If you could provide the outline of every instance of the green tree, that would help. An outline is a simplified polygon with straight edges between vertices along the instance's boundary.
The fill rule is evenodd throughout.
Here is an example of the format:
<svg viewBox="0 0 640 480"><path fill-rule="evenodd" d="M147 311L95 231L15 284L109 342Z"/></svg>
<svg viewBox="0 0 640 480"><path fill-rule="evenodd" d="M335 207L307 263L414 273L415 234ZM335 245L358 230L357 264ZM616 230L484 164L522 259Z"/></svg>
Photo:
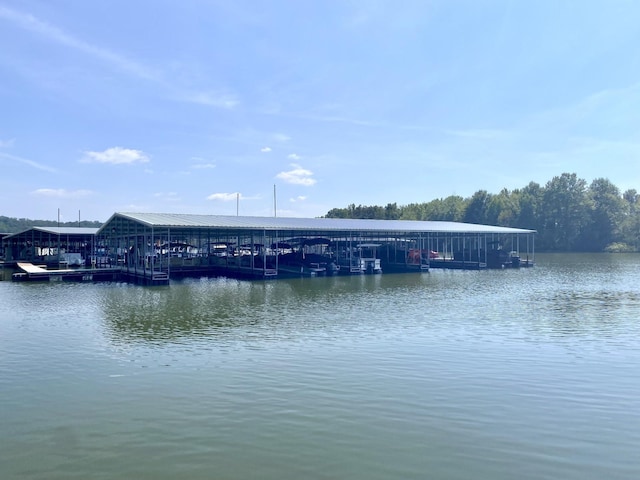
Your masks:
<svg viewBox="0 0 640 480"><path fill-rule="evenodd" d="M487 224L487 210L491 197L486 190L480 190L473 195L467 204L463 220L465 223L483 224Z"/></svg>
<svg viewBox="0 0 640 480"><path fill-rule="evenodd" d="M574 249L583 249L577 242L589 219L589 212L590 208L586 182L574 174L564 173L555 177L546 184L543 197L541 216L543 220L544 229L541 233L540 239L543 249L559 251L570 251Z"/></svg>
<svg viewBox="0 0 640 480"><path fill-rule="evenodd" d="M619 233L624 217L625 208L623 199L618 188L607 179L599 178L592 181L589 187L588 193L591 207L589 225L583 230L583 234L581 240L582 249L590 251L603 251L611 243L619 239Z"/></svg>
<svg viewBox="0 0 640 480"><path fill-rule="evenodd" d="M401 212L397 205L397 203L388 203L384 210L384 219L391 220L396 220L400 218Z"/></svg>
<svg viewBox="0 0 640 480"><path fill-rule="evenodd" d="M427 218L424 214L424 204L412 203L405 206L400 209L400 219L405 220L424 220Z"/></svg>
<svg viewBox="0 0 640 480"><path fill-rule="evenodd" d="M620 229L620 241L629 246L635 251L640 251L640 196L635 189L629 189L623 193L624 214Z"/></svg>
<svg viewBox="0 0 640 480"><path fill-rule="evenodd" d="M504 226L513 226L518 217L520 208L517 195L512 193L507 189L503 189L499 194L490 196L488 200L486 219L488 224Z"/></svg>
<svg viewBox="0 0 640 480"><path fill-rule="evenodd" d="M531 182L526 186L519 190L514 191L514 196L517 200L519 205L519 213L513 224L516 228L534 229L540 231L544 228L540 219L540 206L543 200L544 190L538 183Z"/></svg>

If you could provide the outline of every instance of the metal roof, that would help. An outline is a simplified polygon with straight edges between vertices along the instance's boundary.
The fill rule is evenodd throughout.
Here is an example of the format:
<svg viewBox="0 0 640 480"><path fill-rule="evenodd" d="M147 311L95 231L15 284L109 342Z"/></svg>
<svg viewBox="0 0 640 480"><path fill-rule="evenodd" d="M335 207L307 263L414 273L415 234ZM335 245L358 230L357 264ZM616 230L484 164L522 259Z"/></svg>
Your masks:
<svg viewBox="0 0 640 480"><path fill-rule="evenodd" d="M92 227L59 227L39 226L35 226L19 232L8 235L2 240L7 240L11 238L26 234L32 230L47 233L54 235L95 235L99 229Z"/></svg>
<svg viewBox="0 0 640 480"><path fill-rule="evenodd" d="M455 222L441 221L382 220L317 218L277 217L234 216L185 214L153 213L133 213L117 212L102 226L101 231L116 217L125 218L155 228L171 227L186 228L219 228L245 230L286 230L340 232L348 231L449 233L508 234L520 234L535 233L535 230Z"/></svg>

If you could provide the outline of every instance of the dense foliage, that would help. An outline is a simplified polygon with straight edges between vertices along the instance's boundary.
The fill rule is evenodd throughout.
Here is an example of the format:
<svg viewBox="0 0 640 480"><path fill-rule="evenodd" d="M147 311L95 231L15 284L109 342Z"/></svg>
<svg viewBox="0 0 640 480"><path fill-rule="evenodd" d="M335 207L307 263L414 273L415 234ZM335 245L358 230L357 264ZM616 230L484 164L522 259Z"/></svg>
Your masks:
<svg viewBox="0 0 640 480"><path fill-rule="evenodd" d="M574 174L565 173L555 177L544 186L532 182L522 188L511 191L504 189L495 195L481 189L468 198L453 196L424 203L414 203L400 207L395 203L383 206L365 206L352 204L345 208L334 208L327 213L326 218L385 219L451 221L504 226L537 230L536 248L541 251L640 251L640 195L633 189L620 193L619 189L607 179L599 178L589 184Z"/></svg>
<svg viewBox="0 0 640 480"><path fill-rule="evenodd" d="M35 226L48 227L53 227L57 226L66 227L75 227L98 228L103 224L97 221L82 221L62 222L43 220L35 220L23 218L13 218L4 216L0 216L0 233L15 233L23 231Z"/></svg>

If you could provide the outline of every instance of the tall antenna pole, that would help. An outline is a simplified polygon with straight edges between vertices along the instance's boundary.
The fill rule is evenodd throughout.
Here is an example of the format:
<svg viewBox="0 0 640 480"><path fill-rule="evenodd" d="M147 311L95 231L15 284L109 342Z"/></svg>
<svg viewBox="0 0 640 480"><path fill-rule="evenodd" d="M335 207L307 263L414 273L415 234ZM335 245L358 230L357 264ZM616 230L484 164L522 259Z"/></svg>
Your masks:
<svg viewBox="0 0 640 480"><path fill-rule="evenodd" d="M79 209L78 214L78 227L80 227L81 219L81 213Z"/></svg>
<svg viewBox="0 0 640 480"><path fill-rule="evenodd" d="M239 198L240 194L238 192L237 194L237 216L239 216Z"/></svg>
<svg viewBox="0 0 640 480"><path fill-rule="evenodd" d="M276 187L275 183L273 187L274 193L273 191L274 203L274 217L277 217L277 209L276 192Z"/></svg>
<svg viewBox="0 0 640 480"><path fill-rule="evenodd" d="M60 231L58 230L57 237L57 256L58 270L60 267L60 261L61 257L60 252ZM57 221L58 229L59 229L60 225L60 208L58 208L58 216Z"/></svg>

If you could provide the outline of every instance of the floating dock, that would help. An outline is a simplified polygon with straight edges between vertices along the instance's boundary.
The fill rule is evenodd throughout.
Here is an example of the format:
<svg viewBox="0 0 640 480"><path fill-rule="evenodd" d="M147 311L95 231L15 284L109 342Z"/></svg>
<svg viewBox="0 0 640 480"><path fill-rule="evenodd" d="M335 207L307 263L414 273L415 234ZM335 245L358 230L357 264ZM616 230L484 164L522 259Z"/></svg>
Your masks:
<svg viewBox="0 0 640 480"><path fill-rule="evenodd" d="M86 269L85 268L71 269L48 269L43 266L34 265L27 262L17 262L16 266L19 271L12 274L12 281L28 281L32 282L57 281L82 282L109 281L120 281L122 273L120 268Z"/></svg>

